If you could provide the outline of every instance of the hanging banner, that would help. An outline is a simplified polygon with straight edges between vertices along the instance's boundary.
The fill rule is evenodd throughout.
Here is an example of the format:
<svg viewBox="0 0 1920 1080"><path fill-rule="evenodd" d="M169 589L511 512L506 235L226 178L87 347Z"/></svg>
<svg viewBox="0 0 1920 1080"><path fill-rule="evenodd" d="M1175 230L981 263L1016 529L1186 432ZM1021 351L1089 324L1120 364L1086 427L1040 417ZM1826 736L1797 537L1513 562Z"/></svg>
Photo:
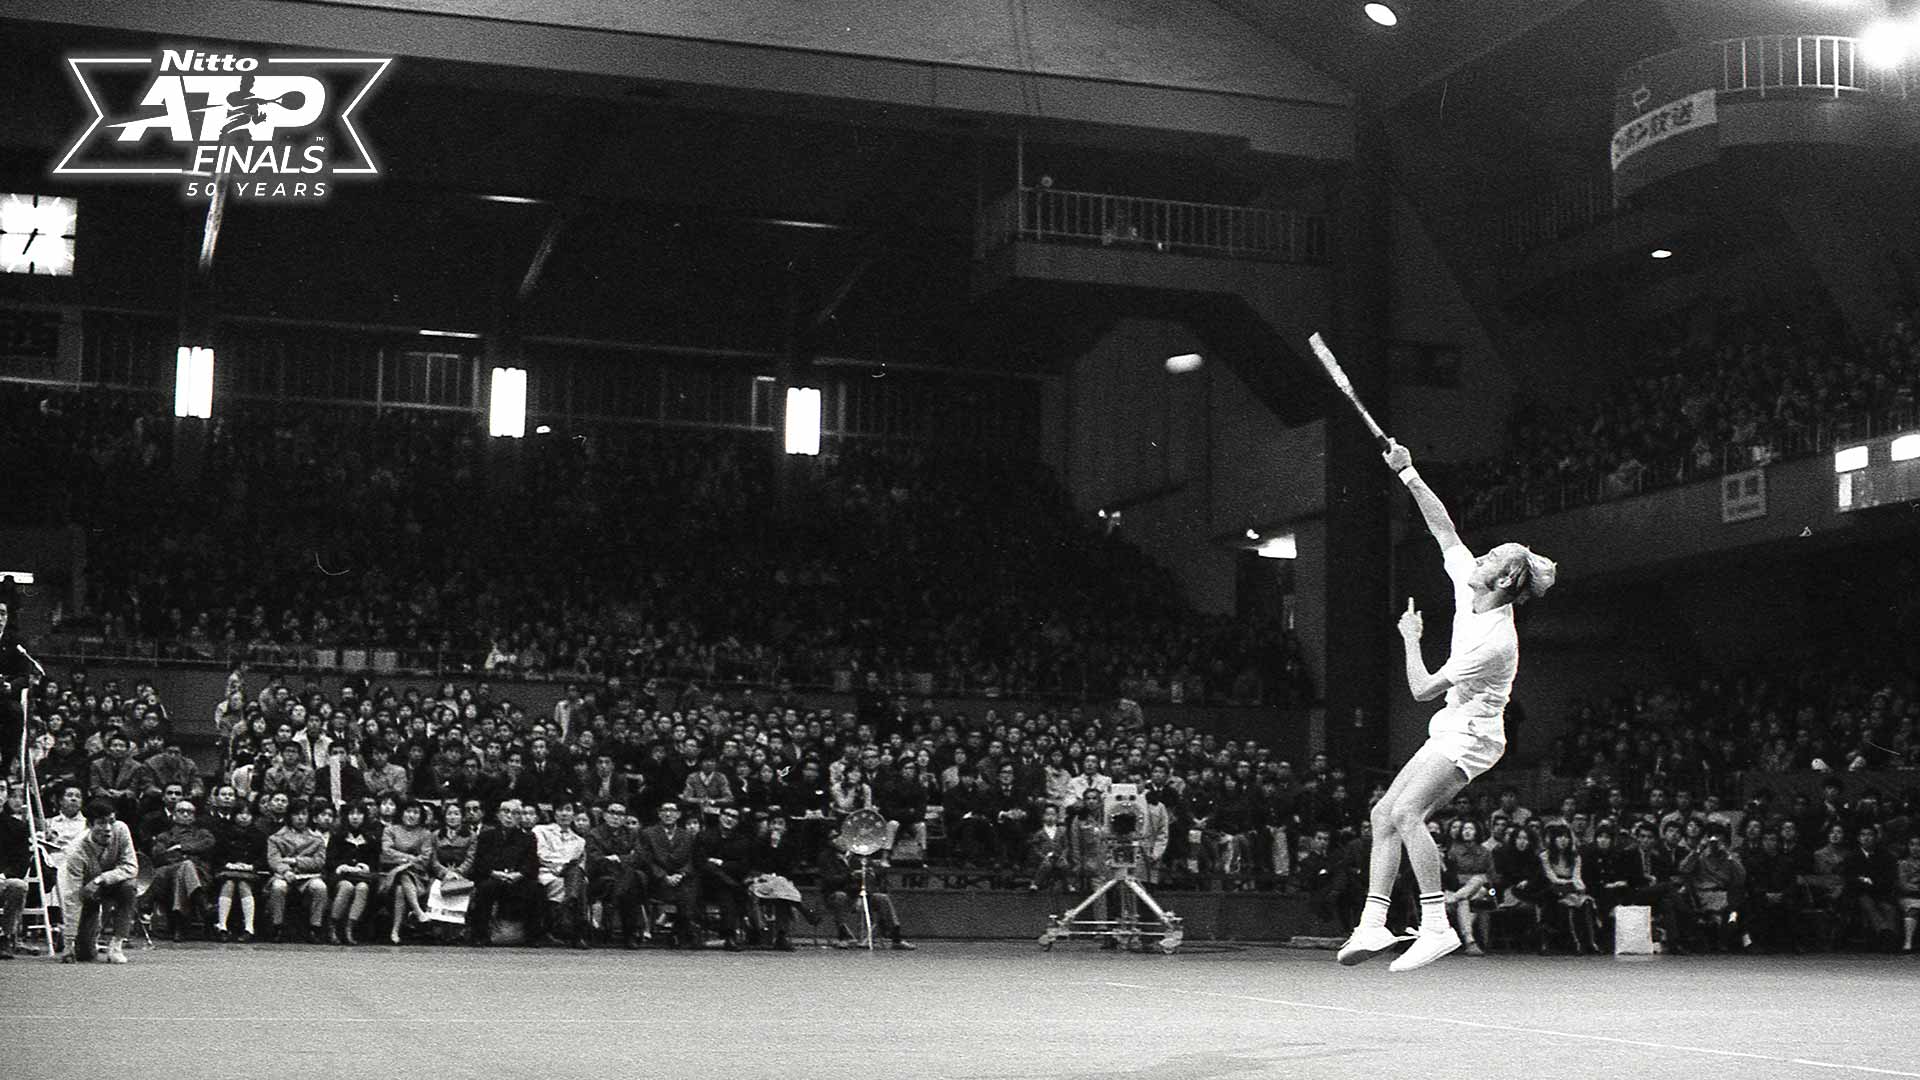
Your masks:
<svg viewBox="0 0 1920 1080"><path fill-rule="evenodd" d="M1654 108L1619 127L1613 135L1611 146L1612 167L1616 172L1629 157L1661 142L1717 123L1716 90L1704 90Z"/></svg>

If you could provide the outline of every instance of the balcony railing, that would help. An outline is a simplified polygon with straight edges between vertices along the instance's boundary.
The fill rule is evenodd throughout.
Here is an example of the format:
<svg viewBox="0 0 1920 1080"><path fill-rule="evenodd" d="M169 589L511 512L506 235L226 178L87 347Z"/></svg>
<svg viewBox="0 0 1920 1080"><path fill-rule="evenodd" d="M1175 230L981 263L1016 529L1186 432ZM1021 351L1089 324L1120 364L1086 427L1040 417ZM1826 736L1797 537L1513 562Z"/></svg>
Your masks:
<svg viewBox="0 0 1920 1080"><path fill-rule="evenodd" d="M1544 516L1594 504L1622 500L1731 473L1832 451L1839 444L1920 427L1920 410L1909 404L1877 412L1857 414L1813 425L1794 425L1768 437L1725 444L1698 455L1692 453L1647 463L1635 471L1594 472L1559 481L1509 483L1478 497L1470 496L1462 516L1468 527L1482 527Z"/></svg>
<svg viewBox="0 0 1920 1080"><path fill-rule="evenodd" d="M1328 233L1325 215L1243 206L1197 203L1021 186L984 207L976 228L976 255L983 257L1016 240L1067 243L1233 259L1318 263L1328 259Z"/></svg>
<svg viewBox="0 0 1920 1080"><path fill-rule="evenodd" d="M1837 98L1847 94L1869 94L1908 98L1912 86L1913 64L1909 61L1885 68L1869 63L1860 38L1823 35L1772 35L1729 39L1715 43L1720 53L1722 94L1749 94L1763 98L1788 92L1804 95L1810 92Z"/></svg>

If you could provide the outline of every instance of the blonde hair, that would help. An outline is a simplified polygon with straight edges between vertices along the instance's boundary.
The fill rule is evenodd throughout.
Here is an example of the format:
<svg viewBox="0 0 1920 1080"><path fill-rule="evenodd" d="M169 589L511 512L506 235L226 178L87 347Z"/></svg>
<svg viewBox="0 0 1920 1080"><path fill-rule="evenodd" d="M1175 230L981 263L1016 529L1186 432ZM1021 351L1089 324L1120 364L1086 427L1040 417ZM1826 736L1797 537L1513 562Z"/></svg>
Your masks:
<svg viewBox="0 0 1920 1080"><path fill-rule="evenodd" d="M1518 605L1543 596L1557 581L1557 562L1535 553L1524 545L1515 543L1511 546L1518 548L1520 557L1509 560L1508 567L1516 577L1511 587L1512 603Z"/></svg>

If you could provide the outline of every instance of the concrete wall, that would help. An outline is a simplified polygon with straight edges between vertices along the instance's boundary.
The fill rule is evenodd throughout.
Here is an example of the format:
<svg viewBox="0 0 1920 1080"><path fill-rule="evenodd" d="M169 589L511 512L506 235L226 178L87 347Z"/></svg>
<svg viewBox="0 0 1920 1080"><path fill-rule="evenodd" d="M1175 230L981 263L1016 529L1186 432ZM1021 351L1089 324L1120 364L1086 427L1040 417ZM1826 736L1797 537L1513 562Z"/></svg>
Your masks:
<svg viewBox="0 0 1920 1080"><path fill-rule="evenodd" d="M1393 387L1393 434L1417 456L1451 461L1484 458L1497 452L1504 442L1504 420L1516 384L1505 359L1495 353L1493 342L1417 212L1403 195L1393 199L1391 336L1400 340L1451 344L1460 350L1460 379L1457 388L1439 388L1398 384Z"/></svg>
<svg viewBox="0 0 1920 1080"><path fill-rule="evenodd" d="M1231 613L1235 600L1235 549L1221 540L1238 537L1246 528L1288 522L1302 545L1296 567L1298 630L1317 678L1324 660L1324 530L1316 519L1324 504L1324 422L1287 427L1222 363L1206 363L1197 371L1173 376L1164 367L1165 358L1201 348L1185 326L1158 320L1126 319L1076 361L1047 391L1045 459L1067 488L1076 506L1087 514L1156 492L1164 493L1124 509L1122 534L1175 572L1190 602L1205 612Z"/></svg>

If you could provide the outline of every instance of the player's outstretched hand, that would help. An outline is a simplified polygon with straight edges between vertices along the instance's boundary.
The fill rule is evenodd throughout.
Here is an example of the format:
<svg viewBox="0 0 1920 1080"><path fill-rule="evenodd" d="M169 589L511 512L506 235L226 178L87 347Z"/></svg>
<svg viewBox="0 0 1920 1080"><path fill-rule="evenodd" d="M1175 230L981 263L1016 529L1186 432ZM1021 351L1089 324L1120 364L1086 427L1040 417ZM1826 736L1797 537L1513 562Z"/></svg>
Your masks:
<svg viewBox="0 0 1920 1080"><path fill-rule="evenodd" d="M1418 641L1423 635L1423 619L1421 613L1417 610L1413 598L1410 597L1406 611L1402 613L1398 622L1398 630L1404 638L1410 641Z"/></svg>
<svg viewBox="0 0 1920 1080"><path fill-rule="evenodd" d="M1390 438L1388 444L1388 450L1384 452L1383 457L1389 470L1396 473L1412 465L1411 452Z"/></svg>

